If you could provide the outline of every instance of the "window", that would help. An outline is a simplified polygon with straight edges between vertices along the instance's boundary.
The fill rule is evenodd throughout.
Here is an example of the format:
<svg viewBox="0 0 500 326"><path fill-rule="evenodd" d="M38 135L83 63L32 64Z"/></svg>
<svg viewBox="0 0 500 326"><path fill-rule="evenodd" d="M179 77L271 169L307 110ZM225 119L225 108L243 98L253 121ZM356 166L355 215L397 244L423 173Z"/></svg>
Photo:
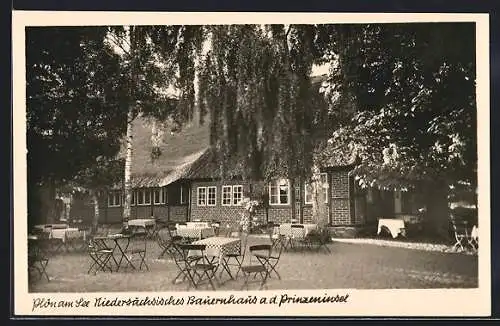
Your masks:
<svg viewBox="0 0 500 326"><path fill-rule="evenodd" d="M328 195L329 189L328 174L326 173L321 173L320 176L321 185L323 188L324 198L324 202L327 203L328 203Z"/></svg>
<svg viewBox="0 0 500 326"><path fill-rule="evenodd" d="M232 186L222 186L222 206L230 206L232 201Z"/></svg>
<svg viewBox="0 0 500 326"><path fill-rule="evenodd" d="M243 186L239 185L235 185L233 186L232 187L232 191L233 205L240 205L241 202L243 198Z"/></svg>
<svg viewBox="0 0 500 326"><path fill-rule="evenodd" d="M151 204L151 192L148 188L147 190L144 190L144 204L148 205Z"/></svg>
<svg viewBox="0 0 500 326"><path fill-rule="evenodd" d="M131 201L131 205L133 205L131 206L136 205L136 191L131 191L131 197L132 195Z"/></svg>
<svg viewBox="0 0 500 326"><path fill-rule="evenodd" d="M186 204L187 202L188 194L184 185L181 185L180 188L180 204Z"/></svg>
<svg viewBox="0 0 500 326"><path fill-rule="evenodd" d="M272 205L285 205L290 204L290 185L288 180L284 179L280 179L272 182L269 185L269 203Z"/></svg>
<svg viewBox="0 0 500 326"><path fill-rule="evenodd" d="M153 202L155 205L159 205L164 203L163 194L163 192L161 188L158 188L153 190Z"/></svg>
<svg viewBox="0 0 500 326"><path fill-rule="evenodd" d="M206 196L207 192L206 191L206 187L198 187L197 190L197 205L200 206L206 206Z"/></svg>
<svg viewBox="0 0 500 326"><path fill-rule="evenodd" d="M161 203L164 204L168 203L168 198L167 187L163 187L161 191L162 191L162 199Z"/></svg>
<svg viewBox="0 0 500 326"><path fill-rule="evenodd" d="M215 206L216 204L216 187L214 186L209 186L211 187L207 187L207 206Z"/></svg>
<svg viewBox="0 0 500 326"><path fill-rule="evenodd" d="M137 205L150 205L151 203L151 191L148 189L139 189L141 190L137 190Z"/></svg>
<svg viewBox="0 0 500 326"><path fill-rule="evenodd" d="M307 204L312 204L313 202L313 195L312 197L313 192L313 188L311 183L305 183L304 188L304 203Z"/></svg>
<svg viewBox="0 0 500 326"><path fill-rule="evenodd" d="M113 191L108 194L108 206L111 207L116 207L121 205L121 193L118 191Z"/></svg>
<svg viewBox="0 0 500 326"><path fill-rule="evenodd" d="M221 200L222 206L238 206L240 205L243 198L243 186L241 185L225 185L227 186L222 186L222 195Z"/></svg>
<svg viewBox="0 0 500 326"><path fill-rule="evenodd" d="M319 186L323 188L324 203L328 203L328 192L329 186L328 181L328 177L327 173L321 173L320 176L320 182ZM304 203L307 204L312 204L313 202L313 189L312 184L308 183L305 183L304 188Z"/></svg>

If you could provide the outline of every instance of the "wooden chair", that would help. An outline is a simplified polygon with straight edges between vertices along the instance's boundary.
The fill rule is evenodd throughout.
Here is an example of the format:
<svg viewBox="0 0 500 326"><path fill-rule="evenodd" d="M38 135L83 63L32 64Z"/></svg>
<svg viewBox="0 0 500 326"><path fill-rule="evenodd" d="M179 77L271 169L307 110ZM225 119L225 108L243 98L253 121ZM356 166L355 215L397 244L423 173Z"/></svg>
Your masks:
<svg viewBox="0 0 500 326"><path fill-rule="evenodd" d="M311 247L315 247L316 251L321 251L319 250L324 249L326 252L331 253L329 246L328 248L328 244L330 241L330 234L327 229L323 229L325 230L314 230L309 233L306 237Z"/></svg>
<svg viewBox="0 0 500 326"><path fill-rule="evenodd" d="M262 259L262 261L266 262L266 266L268 267L269 273L269 278L275 273L279 280L281 277L277 270L277 266L280 260L282 253L285 248L284 243L284 235L278 235L282 240L274 242L271 235L271 247L270 252L263 255L257 251L254 251L253 255L258 259Z"/></svg>
<svg viewBox="0 0 500 326"><path fill-rule="evenodd" d="M258 245L253 245L248 248L251 254L249 264L241 267L241 271L245 277L244 282L241 289L246 288L248 291L251 278L251 276L253 281L260 275L260 284L259 289L260 291L263 287L267 287L267 282L270 272L268 268L269 264L268 261L271 253L272 245L270 244L262 244Z"/></svg>
<svg viewBox="0 0 500 326"><path fill-rule="evenodd" d="M269 236L273 248L277 248L277 246L282 246L282 247L286 246L286 242L287 240L284 235L281 235L279 231L280 224L275 223L270 221L267 225L267 232Z"/></svg>
<svg viewBox="0 0 500 326"><path fill-rule="evenodd" d="M226 254L223 258L227 267L231 269L231 266L235 266L237 269L235 276L235 278L237 278L240 271L245 258L247 244L248 238L249 233L244 233L241 237L241 241L240 252L238 253L230 253ZM236 238L232 233L231 236ZM222 272L221 270L221 276L222 274L223 270Z"/></svg>
<svg viewBox="0 0 500 326"><path fill-rule="evenodd" d="M149 267L146 262L147 250L147 239L149 238L149 234L145 228L138 228L132 234L130 243L125 252L128 257L130 264L133 269L136 269L134 262L139 262L139 270L142 270L143 265L149 272Z"/></svg>
<svg viewBox="0 0 500 326"><path fill-rule="evenodd" d="M162 251L158 257L160 260L167 252L171 256L173 252L175 244L183 242L183 237L176 235L176 227L173 225L167 225L167 226L159 230L157 236L157 242L159 246Z"/></svg>
<svg viewBox="0 0 500 326"><path fill-rule="evenodd" d="M108 270L111 272L113 271L111 263L111 259L113 254L113 249L106 246L104 242L100 241L96 241L92 238L90 238L88 244L88 253L91 260L91 264L87 272L87 273L94 272L94 276L98 271L104 271Z"/></svg>
<svg viewBox="0 0 500 326"><path fill-rule="evenodd" d="M215 290L214 280L216 276L217 265L212 262L205 254L206 245L188 244L180 244L179 247L183 256L184 264L183 275L187 277L189 281L188 290L192 285L196 290L204 281L208 281L212 289Z"/></svg>
<svg viewBox="0 0 500 326"><path fill-rule="evenodd" d="M38 240L29 240L28 245L28 272L32 272L36 273L39 277L40 280L45 276L48 282L50 279L47 273L47 268L49 261L49 257L43 246L42 241Z"/></svg>

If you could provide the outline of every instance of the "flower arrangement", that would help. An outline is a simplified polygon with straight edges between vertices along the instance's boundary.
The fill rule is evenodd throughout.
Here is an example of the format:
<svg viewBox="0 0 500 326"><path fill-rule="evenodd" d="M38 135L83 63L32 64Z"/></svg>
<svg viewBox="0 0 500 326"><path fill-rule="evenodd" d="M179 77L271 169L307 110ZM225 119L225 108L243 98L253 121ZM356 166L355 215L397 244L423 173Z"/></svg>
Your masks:
<svg viewBox="0 0 500 326"><path fill-rule="evenodd" d="M254 215L260 203L258 200L253 200L248 197L246 197L241 201L241 205L244 209L244 212L241 213L240 226L242 232L247 232L251 231L252 223L255 223L254 219Z"/></svg>

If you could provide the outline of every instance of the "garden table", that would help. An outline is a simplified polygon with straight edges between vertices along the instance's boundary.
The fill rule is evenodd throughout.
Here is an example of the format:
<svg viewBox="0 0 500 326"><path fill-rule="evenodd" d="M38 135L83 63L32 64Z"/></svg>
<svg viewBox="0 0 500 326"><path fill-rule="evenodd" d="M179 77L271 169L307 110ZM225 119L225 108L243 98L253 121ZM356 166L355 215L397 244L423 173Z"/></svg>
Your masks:
<svg viewBox="0 0 500 326"><path fill-rule="evenodd" d="M213 258L218 261L217 265L225 270L231 279L234 279L232 275L224 257L229 254L239 254L241 250L241 239L237 238L223 237L211 237L207 238L193 242L195 244L206 245L205 255ZM198 255L200 253L195 252L189 252L187 256Z"/></svg>
<svg viewBox="0 0 500 326"><path fill-rule="evenodd" d="M198 227L182 226L178 226L176 231L178 236L184 237L185 238L196 239L200 239L200 240L205 238L214 237L215 236L215 232L213 228L211 227Z"/></svg>
<svg viewBox="0 0 500 326"><path fill-rule="evenodd" d="M405 224L404 220L395 218L380 218L378 221L378 227L377 234L381 233L383 227L387 228L391 234L393 238L396 238L400 233L403 237L404 236L406 235Z"/></svg>
<svg viewBox="0 0 500 326"><path fill-rule="evenodd" d="M58 229L65 229L69 227L69 225L68 224L64 224L58 223L60 224L45 224L35 225L34 228L40 231L46 232L50 232L49 233L53 230Z"/></svg>
<svg viewBox="0 0 500 326"><path fill-rule="evenodd" d="M61 239L63 243L66 242L66 238L67 232L73 233L74 232L81 234L81 236L85 238L85 231L81 231L77 228L71 228L67 227L69 228L59 229L52 229L50 232L50 238L57 239Z"/></svg>
<svg viewBox="0 0 500 326"><path fill-rule="evenodd" d="M186 222L186 226L188 227L203 228L207 228L211 227L211 223L207 222Z"/></svg>
<svg viewBox="0 0 500 326"><path fill-rule="evenodd" d="M116 271L120 271L119 270L122 265L122 261L125 265L126 263L125 267L130 265L133 268L135 268L127 256L126 251L130 243L131 235L125 234L111 234L113 235L94 237L94 241L101 242L103 247L107 247L106 242L112 241L114 244L112 248L112 259L116 265Z"/></svg>
<svg viewBox="0 0 500 326"><path fill-rule="evenodd" d="M135 227L144 228L147 232L149 237L152 238L154 237L156 230L156 220L154 219L149 218L145 219L133 219L128 221L129 228L130 227Z"/></svg>
<svg viewBox="0 0 500 326"><path fill-rule="evenodd" d="M284 224L280 224L278 233L285 236L290 237L292 236L292 225L303 225L304 227L304 236L306 236L313 230L317 229L317 224L308 224L290 223L282 223Z"/></svg>

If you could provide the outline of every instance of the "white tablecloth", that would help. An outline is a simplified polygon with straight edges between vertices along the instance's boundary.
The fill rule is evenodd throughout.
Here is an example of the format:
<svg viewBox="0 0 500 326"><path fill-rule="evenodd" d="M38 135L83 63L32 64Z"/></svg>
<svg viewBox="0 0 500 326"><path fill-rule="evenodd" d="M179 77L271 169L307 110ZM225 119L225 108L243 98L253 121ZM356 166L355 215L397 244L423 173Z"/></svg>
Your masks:
<svg viewBox="0 0 500 326"><path fill-rule="evenodd" d="M38 225L35 225L34 228L45 232L50 232L54 229L65 229L69 227L69 225L67 224L42 224Z"/></svg>
<svg viewBox="0 0 500 326"><path fill-rule="evenodd" d="M56 239L60 239L64 242L66 241L66 237L76 238L81 237L85 239L85 231L83 230L81 231L77 228L68 228L64 229L53 229L50 233L50 238Z"/></svg>
<svg viewBox="0 0 500 326"><path fill-rule="evenodd" d="M128 221L128 225L130 226L134 226L147 228L148 227L155 226L156 224L156 223L155 219L133 219Z"/></svg>
<svg viewBox="0 0 500 326"><path fill-rule="evenodd" d="M240 254L241 241L239 238L219 237L212 237L193 242L193 244L202 244L206 245L205 256L218 257L219 263L220 264L224 255L231 254ZM200 253L193 252L189 251L188 255L195 255Z"/></svg>
<svg viewBox="0 0 500 326"><path fill-rule="evenodd" d="M203 228L207 228L211 227L211 223L207 222L186 222L186 226L188 227Z"/></svg>
<svg viewBox="0 0 500 326"><path fill-rule="evenodd" d="M278 234L291 237L292 235L292 229L291 227L292 223L283 223L285 224L280 224ZM317 224L299 224L295 223L292 225L303 225L304 227L304 237L308 234L313 230L317 229Z"/></svg>
<svg viewBox="0 0 500 326"><path fill-rule="evenodd" d="M202 239L212 237L216 236L215 235L214 229L210 227L195 227L183 226L179 226L176 231L176 234L183 237L195 239Z"/></svg>
<svg viewBox="0 0 500 326"><path fill-rule="evenodd" d="M380 234L383 226L387 228L390 232L393 238L395 238L400 234L405 235L405 224L404 220L395 218L382 218L378 220L378 227L377 234Z"/></svg>

